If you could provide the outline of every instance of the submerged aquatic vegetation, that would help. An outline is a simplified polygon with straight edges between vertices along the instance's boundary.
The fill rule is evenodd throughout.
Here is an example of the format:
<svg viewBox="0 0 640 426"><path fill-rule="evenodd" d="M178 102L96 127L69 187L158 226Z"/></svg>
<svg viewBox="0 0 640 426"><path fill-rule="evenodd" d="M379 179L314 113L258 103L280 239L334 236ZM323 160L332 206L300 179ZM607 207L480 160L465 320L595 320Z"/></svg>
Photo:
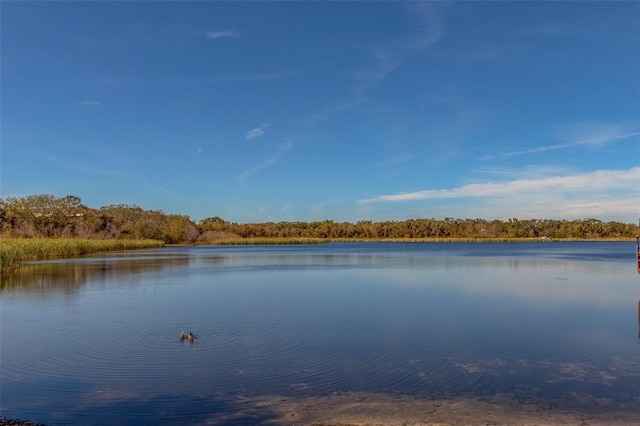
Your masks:
<svg viewBox="0 0 640 426"><path fill-rule="evenodd" d="M13 271L19 266L20 262L36 260L71 257L98 252L162 247L164 242L156 240L96 240L65 238L36 238L32 239L22 238L14 238L10 239L0 239L0 273L5 274Z"/></svg>

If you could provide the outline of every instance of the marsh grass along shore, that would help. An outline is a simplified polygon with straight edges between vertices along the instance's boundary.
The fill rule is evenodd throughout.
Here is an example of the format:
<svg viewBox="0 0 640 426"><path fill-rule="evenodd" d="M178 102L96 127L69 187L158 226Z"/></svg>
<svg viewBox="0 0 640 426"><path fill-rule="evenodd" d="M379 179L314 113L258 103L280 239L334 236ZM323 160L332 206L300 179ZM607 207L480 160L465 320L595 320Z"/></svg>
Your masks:
<svg viewBox="0 0 640 426"><path fill-rule="evenodd" d="M100 240L69 238L0 238L0 274L7 274L16 270L21 262L39 260L75 257L93 253L102 252L163 247L165 242L158 240L150 240L108 239ZM379 242L402 243L434 243L451 242L468 243L507 242L549 242L557 240L546 238L430 238L322 238L252 237L246 238L238 237L198 241L197 245L283 245L306 244L322 244L334 242ZM631 241L627 238L600 238L595 241ZM559 241L594 241L582 239L568 238Z"/></svg>
<svg viewBox="0 0 640 426"><path fill-rule="evenodd" d="M462 243L508 243L531 242L576 241L631 241L631 238L601 238L595 239L573 238L564 238L560 239L546 238L518 237L514 238L508 237L437 237L415 238L298 238L276 237L254 237L246 238L239 237L235 238L230 238L206 240L201 240L196 243L198 245L276 245L299 244L311 244L369 242L382 243L447 243L451 242Z"/></svg>
<svg viewBox="0 0 640 426"><path fill-rule="evenodd" d="M96 240L65 238L13 238L9 239L0 239L0 273L5 274L13 271L19 266L20 262L48 259L63 258L78 256L99 252L163 247L165 242L156 240Z"/></svg>

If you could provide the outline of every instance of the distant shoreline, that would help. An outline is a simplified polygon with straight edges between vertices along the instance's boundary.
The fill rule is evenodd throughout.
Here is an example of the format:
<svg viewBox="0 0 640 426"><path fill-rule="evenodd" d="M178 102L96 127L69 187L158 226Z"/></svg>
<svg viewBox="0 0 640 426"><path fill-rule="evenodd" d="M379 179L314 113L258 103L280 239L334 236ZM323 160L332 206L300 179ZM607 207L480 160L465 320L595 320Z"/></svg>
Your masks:
<svg viewBox="0 0 640 426"><path fill-rule="evenodd" d="M199 241L191 244L166 244L160 240L143 240L111 239L97 240L73 238L0 238L0 275L6 275L16 271L22 262L61 258L72 258L97 252L108 252L135 249L158 248L172 246L242 246L275 245L311 245L333 243L472 243L542 243L565 242L634 242L632 238L593 238L589 239L569 238L524 237L518 238L495 237L475 238L454 237L402 238L296 238L278 237L244 238L240 237Z"/></svg>
<svg viewBox="0 0 640 426"><path fill-rule="evenodd" d="M557 242L634 242L635 240L627 237L613 238L564 238L524 237L520 238L482 237L471 238L459 237L396 238L284 238L273 237L275 238L233 238L204 241L198 241L195 245L272 245L305 244L348 243L521 243L538 242L542 243Z"/></svg>
<svg viewBox="0 0 640 426"><path fill-rule="evenodd" d="M61 198L44 194L17 198L0 199L0 238L80 238L94 240L159 240L166 244L178 245L205 244L246 244L304 244L332 241L457 242L495 241L493 242L564 240L572 241L613 239L618 240L633 239L640 231L640 227L635 224L589 218L569 220L559 219L525 219L491 220L479 218L421 218L382 221L362 220L351 222L330 220L241 223L230 222L217 216L195 221L188 216L143 209L134 205L112 205L95 209L81 204L81 199L72 195Z"/></svg>

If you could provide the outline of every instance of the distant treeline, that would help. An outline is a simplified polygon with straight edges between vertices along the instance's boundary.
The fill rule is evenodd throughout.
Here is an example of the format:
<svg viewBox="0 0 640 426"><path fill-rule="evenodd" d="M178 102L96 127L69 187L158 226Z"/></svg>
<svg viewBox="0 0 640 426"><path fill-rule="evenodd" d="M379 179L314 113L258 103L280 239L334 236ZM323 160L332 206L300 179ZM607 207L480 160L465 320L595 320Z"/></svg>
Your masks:
<svg viewBox="0 0 640 426"><path fill-rule="evenodd" d="M282 238L291 239L421 239L425 238L448 239L506 239L510 238L557 239L573 239L634 238L639 229L634 225L612 221L606 223L596 219L566 220L532 219L510 219L506 221L477 219L416 219L383 222L361 221L354 223L327 220L311 222L274 222L238 224L214 217L195 222L185 215L167 214L161 211L146 210L134 205L111 205L97 209L87 207L81 204L81 199L75 196L57 197L50 195L33 195L20 198L10 197L0 200L0 237L70 237L90 239L146 239L161 240L168 244L190 244L253 238L258 239Z"/></svg>

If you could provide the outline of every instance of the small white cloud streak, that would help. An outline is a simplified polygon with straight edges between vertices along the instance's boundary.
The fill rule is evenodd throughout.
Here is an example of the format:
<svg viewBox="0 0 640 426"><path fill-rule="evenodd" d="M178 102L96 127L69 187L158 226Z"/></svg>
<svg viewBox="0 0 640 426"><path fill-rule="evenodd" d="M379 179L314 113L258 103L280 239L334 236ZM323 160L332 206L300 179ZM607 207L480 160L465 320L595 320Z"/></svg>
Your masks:
<svg viewBox="0 0 640 426"><path fill-rule="evenodd" d="M447 2L412 2L405 5L409 16L416 21L418 27L418 31L411 44L418 49L422 49L430 47L439 41L445 35L444 20L444 15L447 9L451 8L451 4Z"/></svg>
<svg viewBox="0 0 640 426"><path fill-rule="evenodd" d="M265 129L270 126L270 121L269 121L262 123L259 127L249 130L246 134L244 139L249 140L263 136L265 132Z"/></svg>
<svg viewBox="0 0 640 426"><path fill-rule="evenodd" d="M479 168L472 171L491 176L499 176L504 180L509 179L513 180L518 179L524 179L545 178L550 176L569 175L574 173L574 171L565 167L554 165L545 164L541 165L531 165L524 167L512 168L514 167L505 167Z"/></svg>
<svg viewBox="0 0 640 426"><path fill-rule="evenodd" d="M401 65L406 56L422 51L436 44L444 36L443 9L447 6L436 2L424 2L406 4L408 14L415 22L417 29L407 38L379 46L372 51L372 56L375 65L367 70L356 74L358 84L353 91L357 94L361 95L384 80L387 76Z"/></svg>
<svg viewBox="0 0 640 426"><path fill-rule="evenodd" d="M264 134L264 130L261 128L256 128L251 130L246 133L246 139L248 140L260 137L261 136Z"/></svg>
<svg viewBox="0 0 640 426"><path fill-rule="evenodd" d="M567 138L571 141L567 144L568 146L575 145L583 145L595 147L600 147L618 141L634 137L640 135L640 132L636 131L627 131L616 126L606 127L595 130L581 136L577 136L573 138L570 136ZM575 139L575 142L570 140Z"/></svg>
<svg viewBox="0 0 640 426"><path fill-rule="evenodd" d="M406 37L374 47L369 52L371 64L350 75L353 81L351 92L347 97L326 108L315 114L313 118L314 122L325 121L334 114L351 110L369 101L368 91L378 85L386 79L388 75L401 66L406 57L418 53L435 45L444 35L444 11L450 6L444 2L413 2L415 3L402 4L412 22L413 31Z"/></svg>
<svg viewBox="0 0 640 426"><path fill-rule="evenodd" d="M294 146L292 142L286 142L277 148L279 149L270 156L266 158L261 162L252 167L239 175L239 178L242 182L260 170L268 168L274 165L283 157L285 153L291 150Z"/></svg>
<svg viewBox="0 0 640 426"><path fill-rule="evenodd" d="M542 146L526 150L516 151L482 157L480 160L486 160L501 157L510 157L563 149L582 146L598 148L623 140L635 137L640 136L640 131L630 131L622 126L614 124L608 124L595 123L588 125L572 126L568 126L560 132L560 138L568 142L557 144Z"/></svg>
<svg viewBox="0 0 640 426"><path fill-rule="evenodd" d="M386 159L376 164L381 167L385 167L394 166L400 164L407 163L413 159L413 155L404 152L398 153L390 156Z"/></svg>
<svg viewBox="0 0 640 426"><path fill-rule="evenodd" d="M242 36L242 33L238 31L234 30L224 30L220 31L212 32L201 31L198 33L210 39L227 38L238 38Z"/></svg>
<svg viewBox="0 0 640 426"><path fill-rule="evenodd" d="M543 146L527 150L517 151L506 153L500 155L483 157L482 159L488 159L498 157L510 157L537 153L567 148L578 145L580 144L560 144Z"/></svg>
<svg viewBox="0 0 640 426"><path fill-rule="evenodd" d="M556 195L560 193L579 193L601 191L629 190L637 193L640 180L640 167L627 170L602 170L569 176L559 176L535 179L520 179L506 182L470 184L450 189L427 190L389 195L384 195L369 199L360 200L361 203L382 202L394 202L422 200L447 199L477 197L505 197L517 195L530 195L542 192L552 193Z"/></svg>

